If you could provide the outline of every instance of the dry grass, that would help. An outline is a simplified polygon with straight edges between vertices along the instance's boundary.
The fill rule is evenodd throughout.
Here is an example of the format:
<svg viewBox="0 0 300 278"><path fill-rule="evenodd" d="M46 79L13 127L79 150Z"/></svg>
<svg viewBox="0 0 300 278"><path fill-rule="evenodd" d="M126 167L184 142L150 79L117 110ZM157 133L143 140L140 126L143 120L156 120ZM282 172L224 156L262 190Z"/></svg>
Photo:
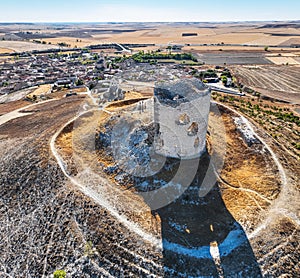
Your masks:
<svg viewBox="0 0 300 278"><path fill-rule="evenodd" d="M271 57L265 57L273 63L277 65L287 64L292 65L299 65L300 63L300 61L295 60L293 57L285 57L281 56L281 57L279 56L275 57L269 56Z"/></svg>
<svg viewBox="0 0 300 278"><path fill-rule="evenodd" d="M124 100L135 99L139 99L144 97L141 93L132 91L128 92L127 93L126 91Z"/></svg>
<svg viewBox="0 0 300 278"><path fill-rule="evenodd" d="M73 132L75 131L74 127L78 128L77 124L71 123L61 132L57 138L56 143L56 144L59 148L61 153L65 159L69 159L72 157L73 153L73 140L74 136L78 136L79 132L79 130L77 129L75 133ZM102 111L97 118L97 119L99 126L101 126L105 124L111 116L111 115L103 111ZM92 117L87 117L85 120L87 123L92 121L90 121ZM84 130L81 131L84 132Z"/></svg>
<svg viewBox="0 0 300 278"><path fill-rule="evenodd" d="M123 43L170 44L218 44L222 43L229 44L244 44L273 45L290 44L300 38L294 35L300 34L299 29L289 28L263 29L257 29L254 25L250 26L239 24L209 24L214 28L203 28L203 26L173 25L165 25L149 24L147 29L141 30L139 26L130 25L130 27L125 25L119 26L115 26L107 25L96 28L100 30L116 28L120 29L125 28L135 28L137 31L129 32L120 32L113 33L109 32L97 33L92 34L90 38L69 37L59 34L54 38L46 38L40 39L48 43L51 42L51 45L44 45L34 44L27 42L4 42L5 46L0 43L0 48L5 48L19 51L57 47L57 43L64 42L68 44L72 47L83 47L94 44L108 43L112 42ZM182 36L183 33L197 33L197 36L187 37ZM271 33L286 34L292 34L284 36L272 36ZM47 33L55 33L55 30L47 29ZM150 47L145 50L155 50L157 47ZM215 46L209 46L209 49L215 49ZM233 49L245 48L241 46Z"/></svg>
<svg viewBox="0 0 300 278"><path fill-rule="evenodd" d="M222 118L226 131L226 139L227 147L225 161L225 166L222 171L222 180L221 185L222 197L227 208L236 220L243 223L247 221L251 227L255 226L260 220L260 215L267 210L270 204L277 196L279 192L278 174L276 172L276 168L269 154L255 151L244 143L236 129L235 125L230 114L223 113ZM70 161L77 148L76 137L81 134L95 134L91 130L97 126L97 132L101 131L105 133L105 126L111 117L109 113L102 112L98 115L87 115L81 119L78 126L73 125L65 129L63 133L59 136L56 143L65 161L69 161L68 164L72 168ZM94 167L99 167L99 162L105 166L114 165L113 157L108 156L105 150L97 152L96 157L94 153L87 147L80 145L80 157ZM111 103L111 108L117 108L121 113L128 108L128 102L132 101L135 102L139 100L140 94L135 92L129 92L125 100ZM218 129L218 125L221 121L219 117L215 115L210 115L214 122L218 124L212 128ZM115 183L113 174L106 177L110 182ZM219 151L218 146L214 146L217 152ZM147 226L145 217L143 225ZM85 142L89 140L85 136ZM253 192L245 191L247 190L253 190Z"/></svg>
<svg viewBox="0 0 300 278"><path fill-rule="evenodd" d="M73 128L73 124L69 124L58 137L56 143L57 147L58 145L60 150L64 155L64 156L71 157L73 153L73 144L72 142L73 138L73 134L72 132Z"/></svg>
<svg viewBox="0 0 300 278"><path fill-rule="evenodd" d="M133 105L142 100L146 100L149 98L145 97L141 97L139 98L127 99L119 101L116 101L110 104L106 107L106 111L107 110L111 112L117 111L126 107Z"/></svg>
<svg viewBox="0 0 300 278"><path fill-rule="evenodd" d="M0 41L0 48L5 48L13 50L11 51L20 52L36 50L44 50L54 48L55 48L58 46L39 44L30 42L18 41Z"/></svg>
<svg viewBox="0 0 300 278"><path fill-rule="evenodd" d="M83 87L79 87L81 88L77 88L70 90L73 92L79 93L83 93L87 92L87 88Z"/></svg>
<svg viewBox="0 0 300 278"><path fill-rule="evenodd" d="M0 54L5 53L10 53L14 52L12 49L8 48L0 48Z"/></svg>
<svg viewBox="0 0 300 278"><path fill-rule="evenodd" d="M76 47L74 46L80 47L84 47L92 44L96 44L96 41L93 39L78 38L68 37L58 37L54 38L46 38L41 40L48 42L46 43L49 43L50 41L51 45L56 45L63 42L70 45L72 47Z"/></svg>
<svg viewBox="0 0 300 278"><path fill-rule="evenodd" d="M259 212L265 210L277 196L279 192L279 179L276 173L276 168L270 155L255 151L251 148L247 147L240 138L240 134L236 130L236 128L230 115L223 114L222 119L226 129L226 141L227 145L225 161L225 165L222 171L221 175L225 182L222 182L223 199L227 208L238 221L243 221L246 217L248 221L257 222L256 218ZM248 192L244 190L252 190L258 193Z"/></svg>
<svg viewBox="0 0 300 278"><path fill-rule="evenodd" d="M166 26L156 26L149 31L141 30L129 33L122 33L105 35L105 34L93 36L96 41L127 43L154 43L158 44L177 43L181 44L190 43L199 43L214 44L223 42L228 44L232 43L243 44L249 43L253 44L272 45L278 45L295 37L291 36L272 36L265 33L265 29L257 29L242 27L231 27L219 25L217 28L204 28L186 27L182 26L178 27L172 26ZM182 37L182 33L188 33L197 33L199 36L187 37ZM288 30L288 32L296 33L293 30ZM281 30L282 33L287 32L287 30Z"/></svg>
<svg viewBox="0 0 300 278"><path fill-rule="evenodd" d="M247 43L267 45L278 45L283 43L288 40L296 38L295 36L272 36L266 33L274 33L274 30L270 29L256 29L252 27L244 26L225 25L227 24L213 26L215 28L203 28L195 26L186 26L182 25L178 26L174 25L154 25L149 26L149 30L139 30L138 26L136 31L128 33L129 32L95 34L88 38L64 37L65 36L47 39L49 38L42 39L55 45L60 42L64 42L71 45L73 48L76 44L79 47L83 47L92 44L115 42L122 43L153 43L157 44L180 43L203 43L212 44L224 42L225 43L236 43L243 44ZM289 29L280 28L275 31L282 34L286 33L299 34L298 30L289 28ZM196 33L199 35L191 37L182 37L182 33ZM98 29L107 28L107 25ZM149 48L149 50L153 50L153 48Z"/></svg>
<svg viewBox="0 0 300 278"><path fill-rule="evenodd" d="M254 44L261 45L278 45L283 44L288 40L295 37L283 36L278 36L264 35L259 38L252 41L249 43L256 45Z"/></svg>
<svg viewBox="0 0 300 278"><path fill-rule="evenodd" d="M221 48L224 51L228 50L229 51L243 51L260 52L264 51L264 47L258 46L242 46L238 45L236 46L216 45L208 45L204 46L184 46L182 50L185 51L195 51L195 52L199 51L203 52L210 51L220 51ZM286 52L297 51L292 49L283 47L283 48L279 49L282 51L288 51ZM277 52L278 50L278 48L270 47L267 49L271 52Z"/></svg>
<svg viewBox="0 0 300 278"><path fill-rule="evenodd" d="M227 33L229 34L224 34L208 36L204 37L192 37L188 40L186 39L178 41L182 43L188 42L191 43L202 43L213 44L225 42L223 43L228 44L232 43L237 44L244 44L249 43L254 40L256 40L263 37L263 34L256 33L250 34L249 34Z"/></svg>
<svg viewBox="0 0 300 278"><path fill-rule="evenodd" d="M157 46L149 46L145 47L139 47L131 49L134 51L132 52L146 51L144 52L151 51L155 51L159 49L159 47Z"/></svg>
<svg viewBox="0 0 300 278"><path fill-rule="evenodd" d="M32 98L35 94L35 96L39 96L47 93L51 90L51 85L47 84L45 85L40 85L38 88L28 95L26 96L30 98Z"/></svg>
<svg viewBox="0 0 300 278"><path fill-rule="evenodd" d="M19 101L14 101L6 103L0 103L0 116L7 113L11 112L15 110L26 106L30 104L32 104L31 103L25 100L17 100Z"/></svg>

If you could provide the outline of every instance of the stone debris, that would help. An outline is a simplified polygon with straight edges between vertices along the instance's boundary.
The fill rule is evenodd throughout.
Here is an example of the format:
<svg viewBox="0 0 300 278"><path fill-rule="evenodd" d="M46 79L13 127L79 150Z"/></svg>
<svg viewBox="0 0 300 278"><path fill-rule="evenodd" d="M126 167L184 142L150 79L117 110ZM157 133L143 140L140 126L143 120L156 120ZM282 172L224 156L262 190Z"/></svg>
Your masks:
<svg viewBox="0 0 300 278"><path fill-rule="evenodd" d="M176 107L183 103L190 102L200 97L208 94L208 90L206 86L202 82L195 78L185 78L185 79L173 81L174 82L157 82L155 85L154 93L158 101L162 104L170 106L175 108Z"/></svg>
<svg viewBox="0 0 300 278"><path fill-rule="evenodd" d="M237 127L237 129L240 133L243 139L248 146L250 146L254 144L259 144L260 142L256 137L252 130L251 129L247 124L246 119L243 117L236 117L235 116L234 121Z"/></svg>

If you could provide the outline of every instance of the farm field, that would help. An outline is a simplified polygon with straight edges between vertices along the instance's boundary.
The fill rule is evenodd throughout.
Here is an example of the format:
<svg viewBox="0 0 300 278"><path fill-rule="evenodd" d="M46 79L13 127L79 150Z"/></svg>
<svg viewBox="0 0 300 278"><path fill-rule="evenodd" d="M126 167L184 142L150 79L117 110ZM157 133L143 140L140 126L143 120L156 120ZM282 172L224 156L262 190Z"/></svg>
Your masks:
<svg viewBox="0 0 300 278"><path fill-rule="evenodd" d="M35 90L29 94L28 93L27 97L32 98L33 96L37 96L36 97L41 95L43 94L47 94L51 89L51 85L47 84L48 85L41 85Z"/></svg>
<svg viewBox="0 0 300 278"><path fill-rule="evenodd" d="M48 45L40 44L24 41L0 41L0 49L7 49L9 53L10 52L20 52L36 50L43 50L57 48L59 47L55 45Z"/></svg>
<svg viewBox="0 0 300 278"><path fill-rule="evenodd" d="M296 104L300 104L300 91L299 66L273 66L261 66L253 67L241 66L232 68L238 80L246 86L258 91L264 95L281 100Z"/></svg>
<svg viewBox="0 0 300 278"><path fill-rule="evenodd" d="M239 51L260 52L264 51L264 47L260 46L251 46L231 45L197 45L191 44L193 45L186 45L181 49L184 51L201 52L224 51ZM290 53L296 51L288 47L283 47L279 49L281 51ZM269 51L273 51L277 52L279 48L275 47L269 47Z"/></svg>
<svg viewBox="0 0 300 278"><path fill-rule="evenodd" d="M279 65L284 65L282 64L291 65L300 65L300 56L298 52L298 55L291 53L285 55L280 53L281 54L266 55L266 58L274 64Z"/></svg>
<svg viewBox="0 0 300 278"><path fill-rule="evenodd" d="M231 51L226 52L222 52L218 51L220 52L202 53L197 54L199 60L204 63L210 65L232 65L236 64L240 65L247 64L260 64L258 65L267 64L271 64L271 62L267 59L265 57L263 53L255 52L235 52Z"/></svg>
<svg viewBox="0 0 300 278"><path fill-rule="evenodd" d="M116 43L151 44L161 45L172 44L193 45L192 47L197 50L199 45L207 44L204 49L198 50L213 50L217 47L212 44L222 45L222 48L231 49L227 47L233 47L237 50L249 50L249 46L262 50L262 46L279 46L284 48L299 44L300 36L299 24L287 24L287 27L282 27L280 23L268 24L264 22L238 23L232 24L226 23L146 23L90 24L63 24L59 26L49 24L45 25L34 24L29 26L25 25L11 25L9 29L0 25L1 34L0 39L7 38L12 41L0 41L0 48L7 48L16 51L53 48L53 45L64 42L72 47L76 46L83 47L93 44L116 42ZM30 44L34 40L38 40L45 41L48 45ZM195 35L182 36L187 33Z"/></svg>
<svg viewBox="0 0 300 278"><path fill-rule="evenodd" d="M135 32L110 34L108 39L101 37L104 41L113 41L121 43L125 43L129 41L132 43L154 43L159 44L164 43L187 44L222 44L241 44L264 45L288 45L290 39L299 39L299 29L295 28L288 28L288 35L280 36L277 33L282 34L287 34L287 28L280 28L276 30L277 34L273 34L269 29L260 27L264 27L258 24L249 25L245 24L236 25L222 24L212 24L208 25L202 24L193 24L188 27L178 24L162 24L160 25L146 26L151 30L136 30ZM198 36L189 36L183 37L182 33L196 33ZM97 36L93 35L96 40Z"/></svg>

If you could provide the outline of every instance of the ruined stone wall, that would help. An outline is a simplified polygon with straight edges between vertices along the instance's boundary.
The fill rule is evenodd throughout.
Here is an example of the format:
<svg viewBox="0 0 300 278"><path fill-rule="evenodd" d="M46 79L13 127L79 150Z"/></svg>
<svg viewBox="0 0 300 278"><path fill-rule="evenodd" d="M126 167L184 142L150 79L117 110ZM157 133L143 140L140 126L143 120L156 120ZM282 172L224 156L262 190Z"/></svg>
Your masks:
<svg viewBox="0 0 300 278"><path fill-rule="evenodd" d="M155 88L154 107L155 121L159 126L155 139L155 148L156 152L165 156L186 159L190 159L199 156L205 151L206 145L206 141L207 125L210 106L210 91L203 83L196 79L185 79L169 83L157 84Z"/></svg>

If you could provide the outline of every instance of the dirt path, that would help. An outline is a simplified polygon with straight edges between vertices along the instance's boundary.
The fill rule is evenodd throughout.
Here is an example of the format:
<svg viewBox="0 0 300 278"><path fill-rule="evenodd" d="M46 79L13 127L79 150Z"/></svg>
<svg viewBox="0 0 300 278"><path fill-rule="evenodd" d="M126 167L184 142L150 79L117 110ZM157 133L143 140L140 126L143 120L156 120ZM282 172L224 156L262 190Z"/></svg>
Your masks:
<svg viewBox="0 0 300 278"><path fill-rule="evenodd" d="M160 240L153 236L120 212L113 204L115 199L113 195L108 201L107 196L112 193L102 194L82 183L80 177L78 179L68 174L67 168L55 144L56 139L65 127L82 115L76 115L76 98L72 99L63 99L56 102L33 104L6 114L0 117L2 123L0 124L3 134L8 134L9 138L17 137L22 138L20 131L25 132L29 147L34 148L31 135L36 137L33 140L39 145L43 145L48 155L50 143L50 151L53 155L55 160L51 157L55 166L59 170L58 172L75 186L74 187L83 193L81 199L86 199L102 208L109 213L95 216L97 227L99 222L104 221L111 215L113 219L111 223L116 223L115 228L121 226L129 234L128 238L134 242L140 238L143 245L147 244L157 250L161 250L161 244ZM251 241L255 245L259 238L263 237L272 230L271 226L275 223L279 214L291 220L294 224L299 226L299 220L296 210L297 206L295 204L298 196L289 183L290 177L277 154L266 140L257 131L250 121L245 120L248 126L264 145L269 152L278 169L282 186L282 190L277 199L273 201L263 222L252 232L248 236ZM122 263L130 266L137 271L142 271L146 276L150 273L146 267L142 269L140 263L132 264L137 260L146 262L154 269L160 268L146 252L135 251L134 247L124 245L120 239L117 240L113 238L117 232L114 230L108 244L113 252L118 252L116 256L120 256ZM278 245L264 247L264 255L258 256L258 259L272 257L273 253L282 248L286 251L289 245L289 241L297 232L293 232L287 237L278 242ZM41 262L46 262L40 273L48 274L52 266L52 248L47 241ZM107 255L108 261L105 256L100 260L108 264L98 269L97 261L91 262L95 268L99 272L105 273L104 269L109 269L108 265L116 259ZM18 225L14 225L9 233L13 238L17 238L24 228L16 229ZM35 115L31 113L20 113L20 110L31 108L41 104ZM22 161L22 165L28 162L28 168L30 171L37 162L30 162L26 153L26 158ZM16 168L12 168L12 173L16 173L18 182L23 173L19 173L20 167L16 166ZM89 237L88 232L93 229L88 225L88 230L84 230L84 226L79 226L86 236L85 243ZM100 230L97 236L105 239L106 230ZM55 229L59 229L64 226L54 218L51 224L59 223ZM51 208L61 197L57 196L51 200ZM57 234L53 234L53 242L58 245L62 240L56 240ZM12 241L3 242L11 248L19 245L13 245ZM105 179L99 179L95 183L99 181L105 190ZM14 160L16 155L10 151L7 155ZM245 190L252 195L260 194L253 190ZM94 176L87 172L82 174L87 176L87 179ZM46 178L51 175L46 176L45 172L39 170L38 172ZM263 260L260 264L267 269L268 265ZM59 219L64 218L65 213L56 215ZM237 115L242 116L234 110L224 106ZM49 239L54 231L49 227ZM18 118L23 116L28 116L24 121ZM49 181L44 184L49 190ZM131 258L122 258L123 253ZM21 149L31 149L20 145ZM62 182L56 186L63 188ZM256 247L259 253L262 247ZM80 218L75 221L80 224ZM70 209L72 212L77 205ZM11 123L7 121L17 119ZM23 191L26 192L26 187L23 187ZM273 239L273 236L269 236L268 239ZM21 165L17 160L16 165ZM49 218L48 211L45 215ZM20 257L15 260L20 262ZM52 115L53 113L53 119L49 120ZM101 251L102 247L96 249ZM26 177L31 176L26 173ZM27 198L23 198L19 200L24 200ZM15 234L11 231L17 231ZM41 139L37 139L40 135ZM34 217L32 221L36 221ZM119 246L115 246L116 242ZM72 112L69 107L72 107ZM38 191L40 195L40 188Z"/></svg>
<svg viewBox="0 0 300 278"><path fill-rule="evenodd" d="M1 116L0 117L0 125L2 125L11 120L28 115L34 113L32 112L25 112L27 113L21 112L21 111L29 109L39 105L41 105L48 102L56 100L57 99L52 99L48 100L37 103L32 104L15 110L5 114Z"/></svg>
<svg viewBox="0 0 300 278"><path fill-rule="evenodd" d="M123 215L118 212L105 198L96 192L92 189L87 187L76 179L70 176L67 172L64 165L65 163L62 159L57 150L55 146L56 139L65 128L73 122L75 121L83 115L91 111L87 111L75 117L69 121L59 129L51 139L50 143L50 147L51 151L55 158L59 166L66 177L87 196L94 200L98 204L107 209L110 213L114 217L127 228L138 235L145 240L151 243L157 247L157 248L161 248L161 243L158 239L142 230L138 225L129 220ZM101 179L102 187L107 183L105 179Z"/></svg>
<svg viewBox="0 0 300 278"><path fill-rule="evenodd" d="M234 113L244 118L246 123L248 127L262 143L271 155L278 169L279 174L281 178L281 192L278 197L273 203L270 208L269 212L265 219L249 236L250 239L255 237L270 225L274 221L276 220L276 214L280 214L283 215L289 219L294 223L299 226L300 220L296 213L297 209L297 206L293 208L291 205L290 210L286 209L287 204L297 202L297 196L299 196L299 192L295 190L291 186L288 181L289 179L285 169L282 165L278 156L264 139L255 132L253 124L241 114L233 109L223 104L218 104L222 106Z"/></svg>

